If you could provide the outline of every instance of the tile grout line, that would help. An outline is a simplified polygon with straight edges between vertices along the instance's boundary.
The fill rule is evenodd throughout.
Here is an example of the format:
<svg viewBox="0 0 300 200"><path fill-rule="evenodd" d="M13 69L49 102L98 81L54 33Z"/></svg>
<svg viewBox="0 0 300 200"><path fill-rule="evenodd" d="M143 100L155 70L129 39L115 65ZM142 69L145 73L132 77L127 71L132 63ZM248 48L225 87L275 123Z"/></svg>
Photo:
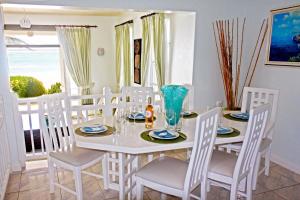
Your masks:
<svg viewBox="0 0 300 200"><path fill-rule="evenodd" d="M288 199L280 194L281 193L276 193L277 190L285 189L299 185L300 185L300 183L295 184L290 186L283 187L279 189L274 190L274 193L282 198L286 200L290 200Z"/></svg>
<svg viewBox="0 0 300 200"><path fill-rule="evenodd" d="M17 200L19 200L20 193L21 185L21 180L23 179L21 179L23 175L23 172L21 171L20 179L19 180L19 184L18 191Z"/></svg>
<svg viewBox="0 0 300 200"><path fill-rule="evenodd" d="M285 189L290 187L294 187L295 186L300 185L300 183L296 183L298 184L289 185L291 186L286 186L279 188L274 189L267 191L255 194L254 196L261 195L267 193L273 193L273 192L278 196L286 200L290 200L288 199L287 199L279 194L275 192L278 190Z"/></svg>

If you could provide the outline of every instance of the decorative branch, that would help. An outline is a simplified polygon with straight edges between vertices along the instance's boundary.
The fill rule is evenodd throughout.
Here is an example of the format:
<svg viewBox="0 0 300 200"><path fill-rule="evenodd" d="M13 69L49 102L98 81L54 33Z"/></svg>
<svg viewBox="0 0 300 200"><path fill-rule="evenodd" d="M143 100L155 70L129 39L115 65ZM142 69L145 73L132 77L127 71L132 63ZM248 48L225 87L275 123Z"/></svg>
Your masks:
<svg viewBox="0 0 300 200"><path fill-rule="evenodd" d="M242 66L243 53L244 37L246 18L244 18L241 26L238 18L235 20L218 20L213 23L213 27L215 43L218 57L219 65L223 83L225 95L228 109L236 109L240 102L241 98L242 97L238 95L243 93L243 89L246 85L250 86L255 72L268 27L268 25L264 26L265 20L263 22L261 26L257 41L247 70L247 74L245 79L243 85L241 92L239 92L240 79ZM257 52L258 45L259 47Z"/></svg>

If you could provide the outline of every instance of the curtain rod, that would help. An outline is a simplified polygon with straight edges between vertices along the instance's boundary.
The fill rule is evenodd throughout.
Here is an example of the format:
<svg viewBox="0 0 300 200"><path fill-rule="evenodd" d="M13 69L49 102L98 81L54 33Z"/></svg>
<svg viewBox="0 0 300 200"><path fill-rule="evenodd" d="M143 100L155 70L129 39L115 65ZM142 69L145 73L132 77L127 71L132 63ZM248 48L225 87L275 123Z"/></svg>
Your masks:
<svg viewBox="0 0 300 200"><path fill-rule="evenodd" d="M93 25L53 25L56 27L79 27L92 28L96 28L99 26Z"/></svg>
<svg viewBox="0 0 300 200"><path fill-rule="evenodd" d="M150 13L152 14L148 14L140 17L142 19L146 17L148 17L159 13Z"/></svg>
<svg viewBox="0 0 300 200"><path fill-rule="evenodd" d="M127 24L128 23L133 23L133 20L128 20L130 21L127 21L123 23L116 25L114 26L116 27Z"/></svg>

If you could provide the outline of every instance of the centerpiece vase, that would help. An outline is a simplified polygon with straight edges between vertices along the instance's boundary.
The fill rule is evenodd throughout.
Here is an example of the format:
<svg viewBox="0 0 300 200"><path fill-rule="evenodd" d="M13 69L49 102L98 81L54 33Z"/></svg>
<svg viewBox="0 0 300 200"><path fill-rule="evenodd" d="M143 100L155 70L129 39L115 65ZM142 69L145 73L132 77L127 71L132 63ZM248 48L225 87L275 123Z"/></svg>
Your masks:
<svg viewBox="0 0 300 200"><path fill-rule="evenodd" d="M178 123L180 119L182 108L183 102L188 92L188 88L178 85L166 85L161 87L161 91L164 99L165 112L166 116L166 122L167 122L169 126L176 126Z"/></svg>

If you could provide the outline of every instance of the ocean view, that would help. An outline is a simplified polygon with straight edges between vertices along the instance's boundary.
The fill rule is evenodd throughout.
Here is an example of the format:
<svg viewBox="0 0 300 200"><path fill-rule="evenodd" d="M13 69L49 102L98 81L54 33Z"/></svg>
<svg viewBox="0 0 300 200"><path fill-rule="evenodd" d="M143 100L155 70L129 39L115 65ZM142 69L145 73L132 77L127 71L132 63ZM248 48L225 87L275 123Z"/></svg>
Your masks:
<svg viewBox="0 0 300 200"><path fill-rule="evenodd" d="M58 48L37 48L33 49L15 48L8 48L8 58L9 64L10 76L19 75L26 76L30 76L34 77L43 82L45 87L48 88L56 82L61 82L60 65L60 57Z"/></svg>

